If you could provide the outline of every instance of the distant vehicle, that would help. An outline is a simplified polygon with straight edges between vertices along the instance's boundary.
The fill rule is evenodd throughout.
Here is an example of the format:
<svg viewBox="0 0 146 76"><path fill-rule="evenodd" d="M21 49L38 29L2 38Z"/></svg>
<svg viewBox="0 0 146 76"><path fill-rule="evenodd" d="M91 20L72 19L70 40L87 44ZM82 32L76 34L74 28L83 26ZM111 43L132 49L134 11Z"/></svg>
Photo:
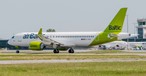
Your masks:
<svg viewBox="0 0 146 76"><path fill-rule="evenodd" d="M126 33L120 33L122 30L123 24L125 19L127 8L121 8L117 14L113 19L111 22L103 32L42 32L42 28L40 28L39 32L29 32L19 33L15 35L10 39L9 38L8 44L15 46L26 46L30 48L28 49L35 50L42 50L46 47L52 47L54 48L53 52L55 53L59 53L59 47L68 47L68 52L70 53L74 53L74 51L73 47L84 47L98 45L114 41L118 40L119 37L125 38L129 37L130 34ZM19 50L15 52L19 53Z"/></svg>
<svg viewBox="0 0 146 76"><path fill-rule="evenodd" d="M123 34L123 37L121 36L118 37L118 41L109 42L109 43L102 44L98 46L98 49L105 50L123 50L127 48L127 46L131 44L133 42L128 42L128 43L124 41L122 41L122 39L126 38L124 37L129 38L133 38L138 37L138 34L129 34L129 36L124 36ZM146 47L146 42L145 44L145 49ZM143 45L144 47L144 42ZM136 42L135 44L137 44ZM128 33L127 32L127 34L128 34ZM120 39L121 39L121 40L120 40Z"/></svg>
<svg viewBox="0 0 146 76"><path fill-rule="evenodd" d="M146 42L128 42L128 46L134 50L146 50Z"/></svg>
<svg viewBox="0 0 146 76"><path fill-rule="evenodd" d="M126 49L127 45L127 42L123 41L114 41L112 42L103 44L99 46L98 45L98 49L107 50L122 50ZM104 47L103 48L103 46L104 46Z"/></svg>

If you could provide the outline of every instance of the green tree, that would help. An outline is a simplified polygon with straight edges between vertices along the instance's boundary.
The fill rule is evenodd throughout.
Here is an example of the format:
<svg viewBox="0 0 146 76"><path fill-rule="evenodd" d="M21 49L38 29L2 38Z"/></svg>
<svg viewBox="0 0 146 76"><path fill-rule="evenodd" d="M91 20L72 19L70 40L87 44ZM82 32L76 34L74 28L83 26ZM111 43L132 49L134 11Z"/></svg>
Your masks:
<svg viewBox="0 0 146 76"><path fill-rule="evenodd" d="M47 29L46 32L56 32L55 29Z"/></svg>

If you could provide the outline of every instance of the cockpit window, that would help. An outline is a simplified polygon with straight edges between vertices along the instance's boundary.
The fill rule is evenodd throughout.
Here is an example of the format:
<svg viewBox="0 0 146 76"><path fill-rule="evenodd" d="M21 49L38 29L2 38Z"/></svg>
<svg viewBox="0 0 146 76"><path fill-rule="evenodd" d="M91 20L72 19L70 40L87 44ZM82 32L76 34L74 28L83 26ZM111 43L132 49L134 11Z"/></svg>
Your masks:
<svg viewBox="0 0 146 76"><path fill-rule="evenodd" d="M12 40L14 37L15 36L12 36Z"/></svg>

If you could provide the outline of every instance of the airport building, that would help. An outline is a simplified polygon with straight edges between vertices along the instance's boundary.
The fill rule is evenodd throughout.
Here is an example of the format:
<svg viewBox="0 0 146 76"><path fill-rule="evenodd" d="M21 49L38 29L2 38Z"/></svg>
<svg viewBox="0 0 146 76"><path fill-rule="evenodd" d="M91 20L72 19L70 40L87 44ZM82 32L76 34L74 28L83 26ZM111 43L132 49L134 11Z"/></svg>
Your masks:
<svg viewBox="0 0 146 76"><path fill-rule="evenodd" d="M7 41L9 40L6 40L0 39L0 48L7 48Z"/></svg>
<svg viewBox="0 0 146 76"><path fill-rule="evenodd" d="M11 49L15 49L15 47L10 45L7 43L9 41L6 39L0 39L0 50L2 48Z"/></svg>
<svg viewBox="0 0 146 76"><path fill-rule="evenodd" d="M136 27L139 35L138 38L139 39L146 39L146 19L138 19L137 22L138 22L138 26Z"/></svg>
<svg viewBox="0 0 146 76"><path fill-rule="evenodd" d="M137 30L138 37L134 38L127 39L123 39L124 41L133 42L146 42L146 19L137 19L137 24L139 25L135 27Z"/></svg>

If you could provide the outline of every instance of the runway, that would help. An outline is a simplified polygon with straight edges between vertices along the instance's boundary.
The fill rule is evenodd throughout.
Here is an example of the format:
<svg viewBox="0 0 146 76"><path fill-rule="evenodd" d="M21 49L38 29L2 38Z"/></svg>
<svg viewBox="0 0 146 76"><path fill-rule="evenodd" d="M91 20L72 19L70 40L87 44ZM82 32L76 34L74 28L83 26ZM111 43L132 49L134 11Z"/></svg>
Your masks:
<svg viewBox="0 0 146 76"><path fill-rule="evenodd" d="M48 50L38 51L26 50L19 50L21 54L22 53L53 53L53 50ZM15 53L17 51L15 50L8 50L4 49L6 50L0 50L0 53ZM90 52L94 50L75 50L75 53L84 52ZM59 51L62 53L68 53L68 51Z"/></svg>
<svg viewBox="0 0 146 76"><path fill-rule="evenodd" d="M6 60L0 61L0 64L28 64L41 63L72 63L85 62L127 62L140 61L146 61L146 57L145 59L137 59L133 58L125 59L120 58L122 59L118 58L112 58L108 59L92 59L78 60L63 60L65 59L61 60Z"/></svg>

